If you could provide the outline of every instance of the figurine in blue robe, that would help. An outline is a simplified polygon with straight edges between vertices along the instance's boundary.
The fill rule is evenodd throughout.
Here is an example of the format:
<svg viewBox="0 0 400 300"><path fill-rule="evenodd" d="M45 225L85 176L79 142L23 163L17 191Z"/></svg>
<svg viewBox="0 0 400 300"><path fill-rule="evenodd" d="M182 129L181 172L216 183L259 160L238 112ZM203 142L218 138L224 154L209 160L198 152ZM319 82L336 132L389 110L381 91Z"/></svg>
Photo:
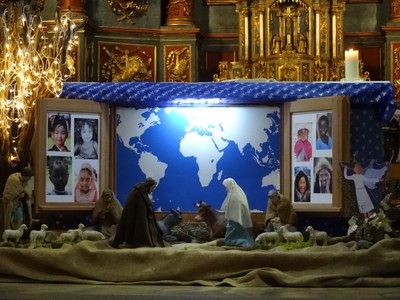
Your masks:
<svg viewBox="0 0 400 300"><path fill-rule="evenodd" d="M252 228L253 226L248 201L244 192L238 184L231 178L226 178L223 182L227 192L227 195L220 209L225 212L225 216L227 220L227 226L225 236L225 245L235 247L255 247L255 242L252 235Z"/></svg>

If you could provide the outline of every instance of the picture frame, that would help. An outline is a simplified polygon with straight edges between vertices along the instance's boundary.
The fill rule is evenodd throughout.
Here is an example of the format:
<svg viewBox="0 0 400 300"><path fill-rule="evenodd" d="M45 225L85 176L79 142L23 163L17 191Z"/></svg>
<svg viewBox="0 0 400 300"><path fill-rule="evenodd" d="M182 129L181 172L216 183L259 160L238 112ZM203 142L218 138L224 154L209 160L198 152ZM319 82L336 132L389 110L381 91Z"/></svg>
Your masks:
<svg viewBox="0 0 400 300"><path fill-rule="evenodd" d="M305 99L283 103L282 129L283 135L281 169L281 183L283 194L290 199L295 210L303 212L341 212L343 207L342 194L342 177L340 163L349 159L350 155L350 118L349 113L350 101L348 96L325 97ZM323 131L323 120L328 122L327 130L320 135L318 123ZM302 184L309 193L300 193ZM326 134L330 137L322 139L322 135ZM329 142L323 143L324 140Z"/></svg>
<svg viewBox="0 0 400 300"><path fill-rule="evenodd" d="M113 119L110 108L108 104L86 100L76 100L49 98L37 99L36 108L35 133L33 138L35 147L33 152L34 158L34 184L35 208L36 212L53 210L60 211L83 211L93 209L95 203L104 189L111 188L113 162L109 160L113 147L111 143L110 126Z"/></svg>

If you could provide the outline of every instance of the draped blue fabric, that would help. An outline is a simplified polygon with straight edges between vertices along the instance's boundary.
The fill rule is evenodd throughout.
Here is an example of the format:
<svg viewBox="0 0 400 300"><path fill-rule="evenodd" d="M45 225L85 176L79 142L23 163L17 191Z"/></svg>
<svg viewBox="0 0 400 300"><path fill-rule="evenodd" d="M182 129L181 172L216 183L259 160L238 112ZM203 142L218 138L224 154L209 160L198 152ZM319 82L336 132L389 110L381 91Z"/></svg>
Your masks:
<svg viewBox="0 0 400 300"><path fill-rule="evenodd" d="M74 83L68 82L64 83L61 98L80 99L88 99L100 102L105 102L119 106L140 108L145 107L188 106L217 106L255 104L275 104L299 99L341 95L349 95L351 99L351 108L364 107L372 107L380 121L387 122L393 117L396 106L393 88L390 82L265 82L243 81L228 81L224 82L184 83L156 82L126 82L104 83L92 82L88 83L78 82Z"/></svg>
<svg viewBox="0 0 400 300"><path fill-rule="evenodd" d="M192 83L152 82L126 82L104 83L92 82L88 83L78 82L74 83L68 82L64 83L61 98L94 100L100 102L104 102L118 106L138 108L145 107L192 106L217 106L271 104L275 105L299 99L343 95L350 95L351 102L350 125L351 147L351 155L356 155L358 159L384 159L384 145L382 127L391 120L397 107L395 100L394 91L391 83L386 81L372 82L361 81L357 82L269 82L265 81L257 82L250 80L248 81L235 81Z"/></svg>

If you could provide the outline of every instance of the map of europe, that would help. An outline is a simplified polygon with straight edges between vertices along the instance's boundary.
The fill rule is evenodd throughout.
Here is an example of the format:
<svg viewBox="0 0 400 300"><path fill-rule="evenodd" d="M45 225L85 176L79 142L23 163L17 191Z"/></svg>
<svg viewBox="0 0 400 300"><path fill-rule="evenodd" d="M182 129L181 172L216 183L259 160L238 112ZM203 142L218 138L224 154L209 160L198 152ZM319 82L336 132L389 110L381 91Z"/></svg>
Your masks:
<svg viewBox="0 0 400 300"><path fill-rule="evenodd" d="M117 107L116 178L116 195L123 206L129 192L136 183L142 182L148 177L152 177L159 183L152 195L153 206L156 211L165 211L176 209L186 213L196 211L194 204L202 200L218 210L227 194L222 182L227 178L233 178L242 188L247 196L250 208L254 212L266 210L268 192L273 189L279 189L280 179L280 119L279 106L234 106L232 107L170 107L137 109L121 107Z"/></svg>

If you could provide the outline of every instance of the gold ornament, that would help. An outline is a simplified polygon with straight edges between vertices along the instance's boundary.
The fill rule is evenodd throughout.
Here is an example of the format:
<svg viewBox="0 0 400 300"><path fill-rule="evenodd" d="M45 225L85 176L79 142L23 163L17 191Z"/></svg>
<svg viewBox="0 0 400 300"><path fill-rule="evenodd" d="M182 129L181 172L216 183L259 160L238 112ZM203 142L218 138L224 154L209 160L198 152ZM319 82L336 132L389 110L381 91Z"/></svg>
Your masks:
<svg viewBox="0 0 400 300"><path fill-rule="evenodd" d="M144 2L143 6L137 3L139 1L113 0L108 0L108 2L113 12L119 16L117 20L120 22L125 21L129 23L130 24L135 23L133 18L138 17L142 15L147 11L148 7L148 1L144 1Z"/></svg>

